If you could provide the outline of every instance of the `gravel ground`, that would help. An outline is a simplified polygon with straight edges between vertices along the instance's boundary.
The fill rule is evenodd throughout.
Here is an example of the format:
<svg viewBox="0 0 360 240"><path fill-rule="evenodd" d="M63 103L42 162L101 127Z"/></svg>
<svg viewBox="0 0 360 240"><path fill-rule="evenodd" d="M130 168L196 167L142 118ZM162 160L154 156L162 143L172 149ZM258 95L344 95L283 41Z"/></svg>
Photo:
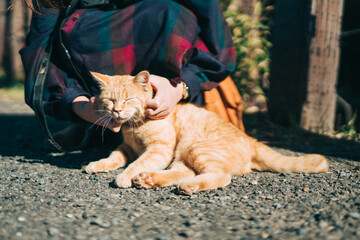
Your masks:
<svg viewBox="0 0 360 240"><path fill-rule="evenodd" d="M288 155L297 155L306 152L322 153L328 156L330 163L330 171L322 174L291 174L259 172L233 178L231 185L223 189L199 193L192 196L176 195L175 187L151 190L119 189L114 186L113 179L122 170L95 175L86 175L82 169L87 163L105 156L109 153L111 147L90 148L66 154L50 153L42 148L43 136L31 111L19 100L15 100L0 95L0 239L185 239L360 239L360 148L358 143L308 137L300 138L299 142L291 140L287 141L267 133L271 138L269 142L278 151ZM58 126L59 122L51 121L52 126ZM257 133L249 127L250 132ZM263 137L258 131L258 137Z"/></svg>

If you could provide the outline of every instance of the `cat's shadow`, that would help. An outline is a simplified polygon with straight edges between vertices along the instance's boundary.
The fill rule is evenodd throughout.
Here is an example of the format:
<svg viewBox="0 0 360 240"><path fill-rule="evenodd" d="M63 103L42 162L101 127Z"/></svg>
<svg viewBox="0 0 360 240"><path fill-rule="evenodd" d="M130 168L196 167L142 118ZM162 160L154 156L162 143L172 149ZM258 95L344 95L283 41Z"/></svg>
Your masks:
<svg viewBox="0 0 360 240"><path fill-rule="evenodd" d="M0 155L8 157L20 162L41 163L53 165L62 168L77 169L81 169L90 162L95 161L108 156L111 151L116 148L119 143L92 145L79 151L64 153L48 152L43 148L44 136L39 125L36 120L35 116L29 115L0 115ZM283 148L304 153L316 153L323 154L327 156L338 157L360 162L360 143L348 140L331 138L310 133L306 133L298 137L294 136L292 141L281 141L279 142L263 139L257 134L252 136L267 141L270 146ZM60 122L49 118L50 129L54 132L58 129L62 129L67 123ZM245 123L248 132L251 132L251 125ZM309 143L310 138L314 139ZM313 144L314 140L316 144Z"/></svg>
<svg viewBox="0 0 360 240"><path fill-rule="evenodd" d="M114 150L120 143L118 138L116 142L109 142L106 138L102 139L100 135L98 140L79 150L75 150L63 153L49 150L44 148L45 139L41 129L35 117L31 115L0 115L0 156L7 157L19 162L36 163L41 163L53 165L60 168L81 169L90 162L95 161L108 156L112 150ZM68 122L62 122L50 118L48 120L51 132L55 132L63 128L69 124Z"/></svg>
<svg viewBox="0 0 360 240"><path fill-rule="evenodd" d="M110 186L108 187L114 189L118 189L118 188L115 183L115 179L114 181L109 182L108 186Z"/></svg>
<svg viewBox="0 0 360 240"><path fill-rule="evenodd" d="M274 124L266 113L259 113L257 114L244 114L243 118L246 130L246 131L250 136L254 137L260 141L265 142L268 146L286 149L295 152L299 152L307 154L313 154L311 153L321 154L327 157L335 157L342 158L354 161L360 161L360 141L351 140L344 138L337 138L310 132L303 130L298 127L288 128Z"/></svg>

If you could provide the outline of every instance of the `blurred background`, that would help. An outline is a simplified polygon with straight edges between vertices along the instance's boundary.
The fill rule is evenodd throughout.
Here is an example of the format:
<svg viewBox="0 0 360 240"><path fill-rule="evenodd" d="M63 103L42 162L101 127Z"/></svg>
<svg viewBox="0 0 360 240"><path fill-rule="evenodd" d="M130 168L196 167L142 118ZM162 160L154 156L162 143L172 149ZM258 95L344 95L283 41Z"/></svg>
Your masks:
<svg viewBox="0 0 360 240"><path fill-rule="evenodd" d="M360 106L360 77L358 72L360 61L360 13L360 0L353 0L221 0L224 10L225 17L231 28L237 52L237 64L232 76L242 96L245 105L244 114L249 115L259 114L268 118L273 122L283 127L300 129L323 134L339 134L343 137L359 140L360 122L359 114ZM0 79L0 104L12 91L11 97L22 98L24 74L20 57L18 52L25 39L31 17L31 12L23 7L20 0L15 2L11 10L6 11L14 1L4 0L0 2Z"/></svg>

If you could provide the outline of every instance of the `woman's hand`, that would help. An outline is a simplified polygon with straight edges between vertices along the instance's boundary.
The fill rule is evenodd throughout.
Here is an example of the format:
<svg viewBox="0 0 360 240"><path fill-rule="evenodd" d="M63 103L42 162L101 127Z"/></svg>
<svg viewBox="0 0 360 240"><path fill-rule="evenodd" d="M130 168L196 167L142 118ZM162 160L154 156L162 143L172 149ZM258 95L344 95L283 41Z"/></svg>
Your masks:
<svg viewBox="0 0 360 240"><path fill-rule="evenodd" d="M152 86L156 92L156 94L154 98L148 101L147 106L146 114L148 118L155 119L161 119L166 117L172 110L177 103L182 99L183 87L181 83L174 87L168 79L155 75L150 75L150 82Z"/></svg>
<svg viewBox="0 0 360 240"><path fill-rule="evenodd" d="M114 121L106 122L108 121L101 121L102 116L97 112L94 105L96 97L93 97L89 99L87 97L83 96L78 96L72 103L72 108L73 112L77 114L78 116L87 121L107 128L116 133L120 131L121 127L121 124Z"/></svg>

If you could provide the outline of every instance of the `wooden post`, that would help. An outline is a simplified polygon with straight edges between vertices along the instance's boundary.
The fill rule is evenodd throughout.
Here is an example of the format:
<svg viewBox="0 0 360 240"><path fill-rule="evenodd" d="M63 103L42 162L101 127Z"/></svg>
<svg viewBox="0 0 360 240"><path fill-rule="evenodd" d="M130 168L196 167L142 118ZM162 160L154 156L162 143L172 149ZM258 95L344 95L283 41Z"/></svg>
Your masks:
<svg viewBox="0 0 360 240"><path fill-rule="evenodd" d="M310 49L307 92L306 100L302 108L302 112L301 116L300 125L304 129L317 132L334 130L336 105L337 94L336 90L336 86L338 74L340 55L340 51L339 40L341 32L341 21L342 17L344 0L313 0L311 8L311 14L317 17L315 27L316 33L310 44Z"/></svg>
<svg viewBox="0 0 360 240"><path fill-rule="evenodd" d="M277 0L275 7L275 17L272 38L273 46L271 54L271 73L269 97L269 114L272 119L286 125L294 123L307 130L316 131L332 131L334 126L336 95L336 84L339 61L339 37L341 26L341 19L344 0Z"/></svg>
<svg viewBox="0 0 360 240"><path fill-rule="evenodd" d="M6 2L4 1L0 1L0 36L5 36L5 16ZM4 51L4 37L0 37L0 68L2 67L2 63L3 57L2 58Z"/></svg>
<svg viewBox="0 0 360 240"><path fill-rule="evenodd" d="M0 42L0 56L1 60L0 62L2 66L6 76L2 82L7 85L11 85L16 79L22 78L24 74L21 59L19 53L18 53L25 39L25 34L27 33L29 24L29 9L25 9L20 1L13 2L12 0L6 0L0 4L1 10L3 11L3 15L0 19L0 33L3 33L3 37ZM10 6L14 6L11 9Z"/></svg>
<svg viewBox="0 0 360 240"><path fill-rule="evenodd" d="M3 55L2 64L4 68L6 78L5 79L5 84L11 84L15 79L14 57L13 47L12 36L12 11L6 11L5 16L4 38L4 51ZM11 5L11 0L6 0L6 9L8 9Z"/></svg>

